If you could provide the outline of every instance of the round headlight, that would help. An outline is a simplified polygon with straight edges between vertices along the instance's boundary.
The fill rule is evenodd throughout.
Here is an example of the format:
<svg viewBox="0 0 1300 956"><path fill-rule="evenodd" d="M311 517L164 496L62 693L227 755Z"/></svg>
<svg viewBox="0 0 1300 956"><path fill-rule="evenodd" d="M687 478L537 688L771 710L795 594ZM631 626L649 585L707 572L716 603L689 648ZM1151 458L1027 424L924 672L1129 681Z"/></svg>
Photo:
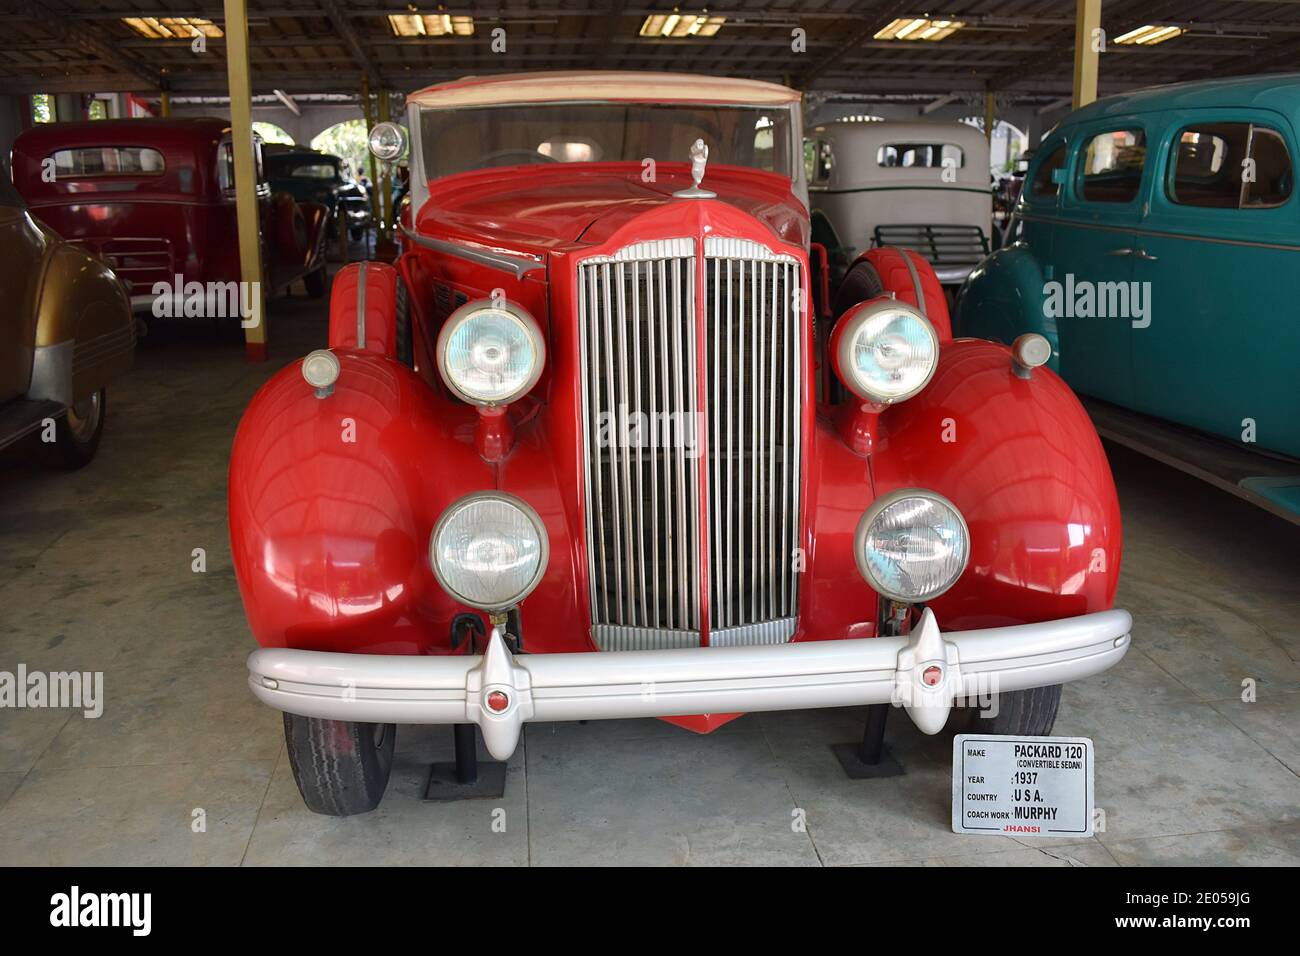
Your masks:
<svg viewBox="0 0 1300 956"><path fill-rule="evenodd" d="M527 312L511 303L496 304L487 299L464 304L448 318L439 335L437 350L440 372L448 387L467 402L483 405L505 404L525 394L540 378L545 358L545 348L539 328Z"/></svg>
<svg viewBox="0 0 1300 956"><path fill-rule="evenodd" d="M398 124L390 122L380 122L371 129L368 139L369 149L376 158L384 162L395 162L403 158L407 150L408 140L406 130Z"/></svg>
<svg viewBox="0 0 1300 956"><path fill-rule="evenodd" d="M969 557L969 534L964 518L951 502L934 492L918 489L902 489L881 497L864 514L858 525L855 537L855 555L859 570L871 586L881 595L905 603L926 602L942 594L955 583L965 568Z"/></svg>
<svg viewBox="0 0 1300 956"><path fill-rule="evenodd" d="M527 503L515 496L500 492L478 492L458 499L443 513L431 536L430 557L433 570L440 584L455 600L472 607L496 611L512 607L529 594L539 582L547 566L549 544L541 519Z"/></svg>
<svg viewBox="0 0 1300 956"><path fill-rule="evenodd" d="M912 307L894 300L877 300L848 311L836 325L833 347L837 371L844 385L861 399L882 404L899 402L918 393L929 383L937 366L939 347L937 335L932 325Z"/></svg>

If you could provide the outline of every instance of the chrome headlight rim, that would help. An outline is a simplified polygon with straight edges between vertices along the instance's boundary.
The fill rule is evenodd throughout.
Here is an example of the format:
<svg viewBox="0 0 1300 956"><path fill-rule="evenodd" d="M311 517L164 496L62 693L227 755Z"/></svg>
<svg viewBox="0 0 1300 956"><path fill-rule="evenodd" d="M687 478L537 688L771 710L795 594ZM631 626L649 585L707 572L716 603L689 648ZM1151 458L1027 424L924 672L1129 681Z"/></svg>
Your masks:
<svg viewBox="0 0 1300 956"><path fill-rule="evenodd" d="M878 594L891 600L906 604L924 604L937 598L951 589L961 578L969 566L971 547L969 527L962 512L947 497L928 489L912 487L897 489L878 498L863 514L858 523L854 536L854 559L860 573L864 579ZM963 554L960 568L943 587L920 596L903 594L890 590L875 578L866 559L866 539L873 523L885 510L898 502L911 498L927 499L947 509L954 515L961 530Z"/></svg>
<svg viewBox="0 0 1300 956"><path fill-rule="evenodd" d="M384 121L375 124L367 134L367 147L370 153L382 162L391 163L398 162L405 157L409 150L409 135L404 127L397 123L389 121ZM379 141L385 134L394 133L397 139L396 147L391 150L384 150Z"/></svg>
<svg viewBox="0 0 1300 956"><path fill-rule="evenodd" d="M428 559L435 578L448 596L466 606L490 612L504 611L517 606L533 592L544 576L549 563L549 539L543 522L536 510L524 500L516 495L501 491L476 491L461 496L448 505L436 523L430 536L427 551ZM483 602L464 595L447 581L439 565L436 549L444 529L465 506L482 501L497 501L514 506L527 518L535 529L539 545L539 555L536 570L526 585L508 602Z"/></svg>
<svg viewBox="0 0 1300 956"><path fill-rule="evenodd" d="M837 340L834 356L837 375L846 388L864 401L886 406L899 403L915 396L927 387L937 372L940 342L934 326L918 309L892 298L873 300L850 309L837 322L835 334ZM862 384L852 372L854 365L852 351L860 328L870 320L886 312L900 313L918 322L928 337L933 358L925 375L916 385L904 392L888 396L873 393Z"/></svg>
<svg viewBox="0 0 1300 956"><path fill-rule="evenodd" d="M435 349L438 368L442 380L455 395L468 403L483 407L495 407L507 405L526 395L537 383L545 366L546 353L545 344L540 328L529 312L510 301L499 303L487 298L464 303L450 315L440 331ZM535 360L528 378L517 388L506 396L486 399L466 391L451 375L446 363L447 350L453 335L463 326L474 319L477 314L486 311L508 314L517 322L529 338L533 349Z"/></svg>

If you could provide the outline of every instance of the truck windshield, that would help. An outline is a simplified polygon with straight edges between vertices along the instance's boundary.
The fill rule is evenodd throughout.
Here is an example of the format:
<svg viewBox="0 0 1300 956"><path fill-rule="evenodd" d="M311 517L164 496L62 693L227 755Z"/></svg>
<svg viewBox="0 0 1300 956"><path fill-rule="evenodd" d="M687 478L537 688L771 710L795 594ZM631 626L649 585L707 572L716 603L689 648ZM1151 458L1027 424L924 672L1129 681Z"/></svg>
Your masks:
<svg viewBox="0 0 1300 956"><path fill-rule="evenodd" d="M743 166L793 177L791 116L789 108L696 104L684 105L601 103L534 103L517 105L447 109L422 109L420 116L420 142L425 175L431 179L477 169L508 165L623 161L640 163L648 157L658 162L689 162L691 145L700 138L709 146L709 163Z"/></svg>

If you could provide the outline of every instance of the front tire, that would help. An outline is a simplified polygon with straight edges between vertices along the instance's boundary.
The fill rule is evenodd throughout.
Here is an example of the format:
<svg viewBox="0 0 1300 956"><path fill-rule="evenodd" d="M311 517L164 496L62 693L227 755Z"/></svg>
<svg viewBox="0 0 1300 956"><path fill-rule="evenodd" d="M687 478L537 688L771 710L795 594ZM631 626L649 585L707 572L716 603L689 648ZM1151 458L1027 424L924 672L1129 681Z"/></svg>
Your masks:
<svg viewBox="0 0 1300 956"><path fill-rule="evenodd" d="M106 389L101 389L66 409L66 414L58 419L55 426L55 443L62 464L69 469L81 468L90 462L96 454L102 435L106 413Z"/></svg>
<svg viewBox="0 0 1300 956"><path fill-rule="evenodd" d="M346 816L369 812L378 806L386 789L393 762L396 724L377 724L304 717L286 713L284 719L286 746L295 781L308 809L321 815Z"/></svg>
<svg viewBox="0 0 1300 956"><path fill-rule="evenodd" d="M864 260L854 264L836 290L833 297L832 312L832 322L836 322L850 307L884 294L884 283L874 266L869 262Z"/></svg>
<svg viewBox="0 0 1300 956"><path fill-rule="evenodd" d="M1062 684L1003 692L997 696L996 715L986 716L981 708L971 707L954 710L950 725L956 733L966 733L1017 736L1050 736L1057 716L1061 697Z"/></svg>

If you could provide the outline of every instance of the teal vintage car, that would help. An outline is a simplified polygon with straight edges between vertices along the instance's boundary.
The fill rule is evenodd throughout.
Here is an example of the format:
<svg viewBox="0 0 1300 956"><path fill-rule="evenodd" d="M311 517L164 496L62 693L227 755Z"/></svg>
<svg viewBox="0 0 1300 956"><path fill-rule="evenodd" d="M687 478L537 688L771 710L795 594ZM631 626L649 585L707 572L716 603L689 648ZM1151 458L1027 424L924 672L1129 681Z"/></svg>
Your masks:
<svg viewBox="0 0 1300 956"><path fill-rule="evenodd" d="M1010 342L1026 331L1045 335L1053 347L1051 366L1079 393L1107 404L1090 403L1100 428L1126 434L1128 443L1209 478L1281 513L1300 514L1300 366L1300 200L1295 187L1295 161L1300 152L1300 73L1187 83L1139 90L1098 101L1075 112L1048 134L1034 156L1009 234L1014 240L982 261L959 292L954 321L955 333ZM1160 429L1160 423L1176 423L1181 429Z"/></svg>

